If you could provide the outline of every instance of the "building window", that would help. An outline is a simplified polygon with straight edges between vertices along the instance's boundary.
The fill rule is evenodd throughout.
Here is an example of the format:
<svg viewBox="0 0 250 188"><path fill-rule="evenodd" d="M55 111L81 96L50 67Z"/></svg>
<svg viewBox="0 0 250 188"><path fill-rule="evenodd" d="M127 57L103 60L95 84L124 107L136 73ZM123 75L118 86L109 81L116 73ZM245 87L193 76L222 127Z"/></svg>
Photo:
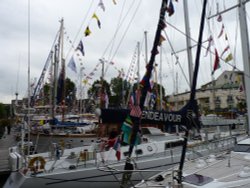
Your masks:
<svg viewBox="0 0 250 188"><path fill-rule="evenodd" d="M218 108L216 109L220 108L221 101L220 97L216 97L215 100L215 108Z"/></svg>
<svg viewBox="0 0 250 188"><path fill-rule="evenodd" d="M228 95L227 100L228 105L229 104L233 104L234 102L233 96L232 95Z"/></svg>

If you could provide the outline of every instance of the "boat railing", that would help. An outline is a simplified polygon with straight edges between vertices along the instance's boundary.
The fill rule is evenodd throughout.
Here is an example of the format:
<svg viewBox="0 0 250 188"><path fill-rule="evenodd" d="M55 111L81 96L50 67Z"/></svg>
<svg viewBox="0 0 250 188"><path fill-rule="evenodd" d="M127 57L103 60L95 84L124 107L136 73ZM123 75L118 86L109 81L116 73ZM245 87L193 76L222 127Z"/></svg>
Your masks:
<svg viewBox="0 0 250 188"><path fill-rule="evenodd" d="M237 142L237 138L235 137L226 137L215 140L199 143L198 143L194 145L190 145L188 146L188 150L189 154L188 157L192 159L199 157L201 157L210 153L215 153L227 150L231 150L236 144Z"/></svg>

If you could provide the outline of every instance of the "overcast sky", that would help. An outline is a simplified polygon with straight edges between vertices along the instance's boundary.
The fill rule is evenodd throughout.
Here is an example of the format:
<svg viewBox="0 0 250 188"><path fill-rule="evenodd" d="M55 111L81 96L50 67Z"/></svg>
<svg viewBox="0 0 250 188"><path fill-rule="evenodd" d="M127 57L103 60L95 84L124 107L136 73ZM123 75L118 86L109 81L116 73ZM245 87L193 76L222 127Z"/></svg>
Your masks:
<svg viewBox="0 0 250 188"><path fill-rule="evenodd" d="M66 66L74 51L72 44L75 48L81 39L85 49L85 57L80 57L75 55L77 70L77 75L67 67L67 75L78 85L80 68L84 67L83 73L87 75L91 73L101 58L114 62L114 66L106 64L107 70L105 75L105 79L110 79L119 75L117 69L123 68L126 74L132 61L137 42L141 42L140 70L141 78L145 71L145 52L144 31L147 31L148 47L148 55L149 57L158 21L159 10L161 2L160 0L116 0L116 6L112 0L102 0L106 10L104 11L98 6L99 0L30 0L30 60L31 80L39 78L48 55L60 25L59 20L64 17L65 29L65 44L64 55L66 58ZM18 92L20 98L27 96L28 80L28 0L1 0L0 7L0 21L1 25L0 30L0 50L1 54L0 59L0 63L1 67L0 72L0 102L5 103L10 103L11 99L15 99L15 93ZM176 52L185 48L186 43L184 35L180 33L168 24L165 30L170 40L163 43L162 68L163 66L163 79L162 83L168 95L176 91L182 92L188 89L188 85L180 68L181 66L187 77L187 56L185 51L178 53L179 63L176 63L176 58L171 53L170 43ZM243 71L240 49L240 35L238 25L237 10L222 15L223 21L218 23L215 18L207 21L203 39L206 40L211 33L214 38L216 47L220 54L227 45L230 44L230 50L235 58L230 63L236 63L236 67ZM189 13L191 36L193 39L197 40L200 18L202 4L202 0L189 0ZM213 63L214 55L205 57L205 50L203 50L201 56L201 62L198 86L211 81L211 67ZM185 33L182 0L177 3L173 1L175 12L171 17L166 16L166 20ZM217 7L221 10L236 4L238 0L218 0L220 1L210 0L208 8L212 14L216 13ZM222 62L221 69L216 71L215 76L216 77L226 70L233 70L230 66ZM229 43L222 37L217 37L221 30L222 22L225 28L224 32L228 35ZM100 65L92 80L89 80L90 85L96 79L100 77L101 70ZM95 12L101 23L101 30L97 27L96 20L91 17ZM92 33L87 37L84 36L84 30L88 25ZM193 62L195 59L196 48L192 48ZM116 35L112 49L108 45ZM155 61L159 64L159 55ZM210 32L207 26L208 22L210 25ZM214 46L210 48L214 52ZM220 3L216 7L216 2ZM206 42L203 46L207 46ZM82 59L80 63L79 58Z"/></svg>

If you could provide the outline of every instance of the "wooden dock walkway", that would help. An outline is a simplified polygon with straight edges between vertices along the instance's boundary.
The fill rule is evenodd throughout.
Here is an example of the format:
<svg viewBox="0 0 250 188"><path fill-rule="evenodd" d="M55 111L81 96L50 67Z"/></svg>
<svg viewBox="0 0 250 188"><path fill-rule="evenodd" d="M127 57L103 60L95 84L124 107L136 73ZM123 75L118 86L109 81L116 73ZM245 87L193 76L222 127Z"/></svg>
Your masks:
<svg viewBox="0 0 250 188"><path fill-rule="evenodd" d="M9 135L5 132L4 136L0 139L0 175L3 174L10 173L8 158L9 152L9 147L14 146L16 144L15 137L13 132L9 133L11 134Z"/></svg>

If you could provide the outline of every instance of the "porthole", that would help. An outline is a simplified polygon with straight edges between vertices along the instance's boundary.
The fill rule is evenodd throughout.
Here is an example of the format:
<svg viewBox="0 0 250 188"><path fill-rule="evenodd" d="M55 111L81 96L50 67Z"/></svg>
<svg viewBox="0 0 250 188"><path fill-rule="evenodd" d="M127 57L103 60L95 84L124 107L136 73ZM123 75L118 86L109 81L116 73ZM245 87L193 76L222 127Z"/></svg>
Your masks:
<svg viewBox="0 0 250 188"><path fill-rule="evenodd" d="M153 150L153 148L151 146L147 146L147 150L150 152L154 151Z"/></svg>

